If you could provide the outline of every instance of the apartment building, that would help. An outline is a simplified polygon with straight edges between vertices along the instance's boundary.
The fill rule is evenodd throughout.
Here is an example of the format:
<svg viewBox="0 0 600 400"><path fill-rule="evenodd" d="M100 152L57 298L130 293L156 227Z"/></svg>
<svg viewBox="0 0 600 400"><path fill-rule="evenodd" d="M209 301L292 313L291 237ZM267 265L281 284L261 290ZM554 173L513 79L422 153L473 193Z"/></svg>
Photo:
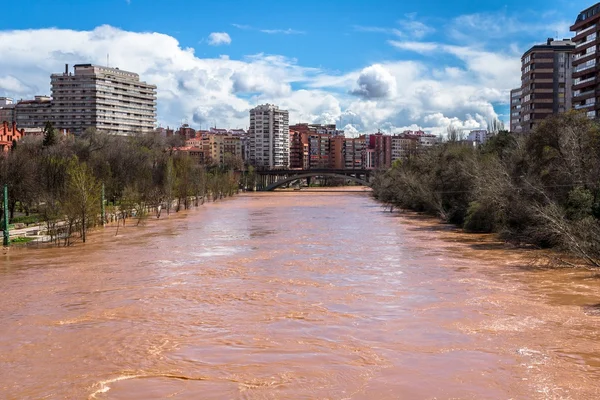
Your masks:
<svg viewBox="0 0 600 400"><path fill-rule="evenodd" d="M6 122L10 125L16 121L15 114L15 105L12 98L6 97L0 97L0 124Z"/></svg>
<svg viewBox="0 0 600 400"><path fill-rule="evenodd" d="M549 38L545 44L536 45L523 54L521 61L522 66L521 71L521 106L520 113L522 130L525 132L530 131L548 116L566 111L571 108L572 103L571 99L572 77L575 72L572 65L572 55L576 48L575 43L569 39L557 40Z"/></svg>
<svg viewBox="0 0 600 400"><path fill-rule="evenodd" d="M572 40L575 44L573 63L573 90L572 97L573 108L584 111L589 118L596 118L599 116L600 106L600 100L596 92L599 86L600 81L598 77L600 72L600 63L598 63L598 45L600 41L600 2L581 12L570 29L575 35Z"/></svg>
<svg viewBox="0 0 600 400"><path fill-rule="evenodd" d="M335 135L330 138L330 168L337 169L344 169L345 167L346 138L342 135Z"/></svg>
<svg viewBox="0 0 600 400"><path fill-rule="evenodd" d="M52 108L52 99L48 96L35 96L34 100L21 100L15 105L14 112L14 119L17 125L20 129L27 128L43 128L48 121L53 123L55 121Z"/></svg>
<svg viewBox="0 0 600 400"><path fill-rule="evenodd" d="M330 167L330 148L331 136L326 134L308 134L309 154L309 169L322 169Z"/></svg>
<svg viewBox="0 0 600 400"><path fill-rule="evenodd" d="M510 132L518 133L522 131L521 120L521 98L522 92L521 88L517 88L510 91Z"/></svg>
<svg viewBox="0 0 600 400"><path fill-rule="evenodd" d="M368 166L376 169L387 169L391 167L392 159L392 137L381 133L369 135L369 149L373 149L372 160Z"/></svg>
<svg viewBox="0 0 600 400"><path fill-rule="evenodd" d="M69 72L68 64L63 73L51 75L54 123L55 127L68 130L77 135L82 133L88 128L92 128L118 135L128 135L140 132L151 132L156 126L156 86L145 82L141 81L138 74L117 69L89 64L74 65L74 73Z"/></svg>
<svg viewBox="0 0 600 400"><path fill-rule="evenodd" d="M208 134L202 136L202 150L204 154L204 162L210 163L223 165L226 160L227 154L234 157L243 157L241 137L228 134Z"/></svg>
<svg viewBox="0 0 600 400"><path fill-rule="evenodd" d="M290 169L309 169L309 149L308 134L295 130L290 129Z"/></svg>
<svg viewBox="0 0 600 400"><path fill-rule="evenodd" d="M294 125L290 125L290 131L297 131L301 133L317 134L326 135L330 135L335 136L344 134L344 130L338 130L336 124L315 124L303 123L299 123Z"/></svg>
<svg viewBox="0 0 600 400"><path fill-rule="evenodd" d="M264 105L260 105L250 111L249 144L249 163L259 168L272 169L284 169L289 167L290 163L290 146L289 123L289 114L287 110L280 110L278 106L268 104Z"/></svg>
<svg viewBox="0 0 600 400"><path fill-rule="evenodd" d="M397 160L405 160L413 156L417 153L417 148L419 140L419 136L407 134L403 134L401 135L395 135L391 137L391 161L392 163Z"/></svg>
<svg viewBox="0 0 600 400"><path fill-rule="evenodd" d="M366 152L367 146L366 137L367 136L363 135L357 138L345 138L344 142L345 160L345 169L361 169L365 168L366 158Z"/></svg>
<svg viewBox="0 0 600 400"><path fill-rule="evenodd" d="M491 136L491 134L486 130L473 130L469 132L469 133L466 140L472 142L476 145L480 145L485 143Z"/></svg>

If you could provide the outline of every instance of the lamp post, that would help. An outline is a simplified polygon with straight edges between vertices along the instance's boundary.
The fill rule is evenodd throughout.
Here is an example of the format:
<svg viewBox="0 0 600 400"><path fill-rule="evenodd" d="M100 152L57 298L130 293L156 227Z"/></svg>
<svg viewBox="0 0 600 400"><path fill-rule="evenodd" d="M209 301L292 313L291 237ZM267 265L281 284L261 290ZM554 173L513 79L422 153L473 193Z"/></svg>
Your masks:
<svg viewBox="0 0 600 400"><path fill-rule="evenodd" d="M4 209L3 232L3 246L9 246L10 244L9 228L8 227L9 223L8 218L9 220L8 201L8 185L6 184L4 185L3 196Z"/></svg>

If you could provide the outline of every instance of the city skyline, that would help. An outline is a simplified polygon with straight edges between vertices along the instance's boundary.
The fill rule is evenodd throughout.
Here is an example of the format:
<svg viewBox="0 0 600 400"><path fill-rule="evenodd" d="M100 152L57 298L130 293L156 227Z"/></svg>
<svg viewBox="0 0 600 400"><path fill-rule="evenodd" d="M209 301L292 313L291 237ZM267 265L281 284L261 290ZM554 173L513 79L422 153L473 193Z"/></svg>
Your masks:
<svg viewBox="0 0 600 400"><path fill-rule="evenodd" d="M595 3L590 1L556 2L551 6L535 1L526 5L512 1L481 4L475 10L463 2L455 2L451 11L439 1L409 6L377 1L370 6L345 3L344 13L335 11L338 4L317 6L310 0L302 10L282 5L266 11L267 3L244 7L242 3L228 2L229 14L220 12L225 5L211 4L200 7L183 1L169 11L152 2L131 0L104 2L98 11L96 2L75 6L56 20L52 17L62 2L26 10L26 3L10 3L6 11L13 15L25 15L29 18L8 20L0 32L0 95L17 99L50 94L49 74L62 70L64 64L95 63L137 72L145 81L158 85L158 124L175 127L184 122L196 126L247 127L247 111L261 103L277 104L290 112L290 122L337 123L349 136L380 130L396 134L407 129L424 129L436 134L443 133L449 124L469 130L484 127L488 120L498 116L508 127L509 90L518 86L520 78L520 56L532 45L542 43L549 37L572 38L569 28L579 12ZM191 16L203 11L201 23L187 25L180 19L185 9Z"/></svg>

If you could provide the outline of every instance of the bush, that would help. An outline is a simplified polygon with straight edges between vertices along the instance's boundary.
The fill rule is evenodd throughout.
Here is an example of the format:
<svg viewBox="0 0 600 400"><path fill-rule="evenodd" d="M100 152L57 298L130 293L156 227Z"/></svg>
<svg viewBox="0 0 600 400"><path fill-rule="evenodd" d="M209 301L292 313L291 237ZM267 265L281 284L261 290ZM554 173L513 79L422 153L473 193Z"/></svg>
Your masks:
<svg viewBox="0 0 600 400"><path fill-rule="evenodd" d="M495 229L495 219L493 210L491 208L474 201L469 204L463 228L468 232L477 233L492 233Z"/></svg>

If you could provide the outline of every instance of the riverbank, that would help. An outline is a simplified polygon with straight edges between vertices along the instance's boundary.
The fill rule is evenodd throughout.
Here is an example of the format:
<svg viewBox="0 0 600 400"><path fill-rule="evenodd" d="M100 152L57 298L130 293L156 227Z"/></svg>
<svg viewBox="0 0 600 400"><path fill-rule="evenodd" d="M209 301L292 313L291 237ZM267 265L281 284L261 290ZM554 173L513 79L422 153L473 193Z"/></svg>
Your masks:
<svg viewBox="0 0 600 400"><path fill-rule="evenodd" d="M89 231L92 235L95 231L104 230L111 227L116 229L116 236L120 229L131 226L142 226L152 219L160 220L176 214L196 208L203 207L204 205L227 199L229 196L216 199L207 199L202 198L198 199L191 197L188 203L191 205L187 208L181 208L179 200L174 200L169 210L164 204L157 206L148 206L140 218L133 208L133 213L127 213L127 215L117 210L106 213L106 219L104 225L99 224ZM10 231L11 239L11 245L8 247L2 247L3 252L15 247L38 247L43 246L60 247L65 239L64 235L59 237L53 236L48 233L48 226L45 222L44 224L34 225L18 229L14 229ZM59 221L54 225L54 229L63 229L66 225L66 221ZM73 240L68 246L81 242L78 240ZM100 221L101 217L96 217Z"/></svg>

